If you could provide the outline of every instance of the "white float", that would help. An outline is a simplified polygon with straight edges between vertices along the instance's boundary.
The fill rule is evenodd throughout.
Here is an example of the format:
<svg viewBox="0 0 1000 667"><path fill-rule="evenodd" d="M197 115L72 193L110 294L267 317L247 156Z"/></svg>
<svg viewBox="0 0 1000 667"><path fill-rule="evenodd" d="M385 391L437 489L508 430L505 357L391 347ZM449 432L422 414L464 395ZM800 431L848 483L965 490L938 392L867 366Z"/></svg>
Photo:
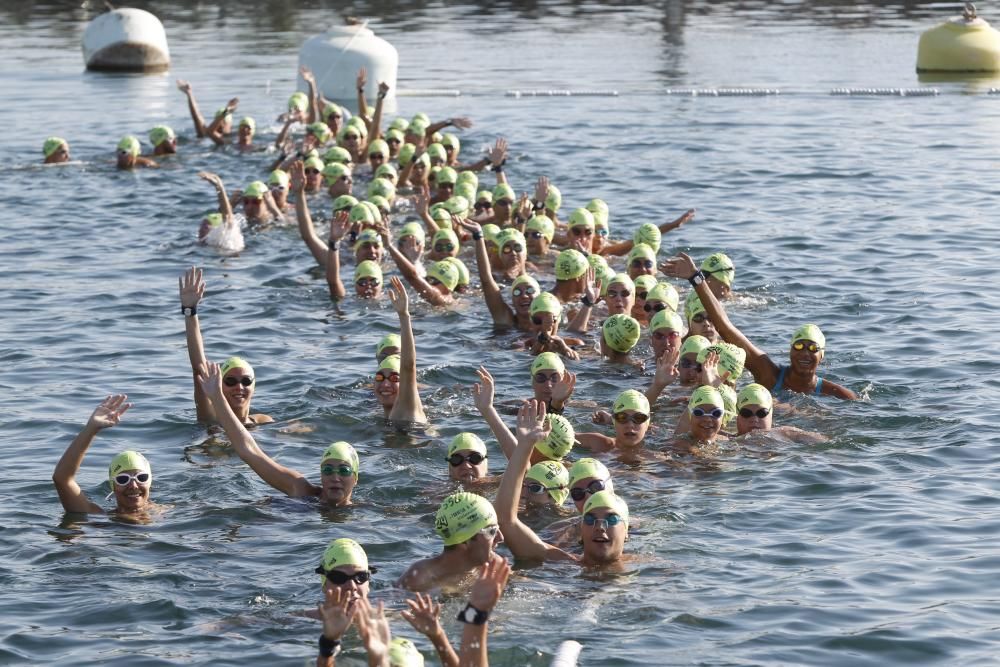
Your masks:
<svg viewBox="0 0 1000 667"><path fill-rule="evenodd" d="M95 17L85 29L82 41L83 54L87 69L102 71L151 72L163 71L169 68L170 58L165 31L162 24L156 16L141 9L123 8L110 11Z"/></svg>
<svg viewBox="0 0 1000 667"><path fill-rule="evenodd" d="M361 23L332 27L325 32L307 40L300 49L299 64L308 67L314 75L319 89L323 96L331 100L353 104L357 97L356 78L360 68L365 67L367 71L366 97L371 103L376 99L379 82L385 81L390 87L384 105L385 111L396 111L395 101L398 66L398 52L390 43L376 36L374 32ZM308 89L300 74L297 84L297 90L304 91Z"/></svg>

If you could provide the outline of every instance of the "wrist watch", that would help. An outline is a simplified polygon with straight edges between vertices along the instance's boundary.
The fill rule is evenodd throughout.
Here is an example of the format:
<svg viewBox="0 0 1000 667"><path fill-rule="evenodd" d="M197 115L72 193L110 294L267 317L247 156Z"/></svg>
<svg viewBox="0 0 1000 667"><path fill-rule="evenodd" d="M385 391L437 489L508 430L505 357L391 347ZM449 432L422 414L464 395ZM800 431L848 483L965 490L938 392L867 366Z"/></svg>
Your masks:
<svg viewBox="0 0 1000 667"><path fill-rule="evenodd" d="M181 311L184 316L189 317L195 316L197 313L196 307L188 306L182 306Z"/></svg>
<svg viewBox="0 0 1000 667"><path fill-rule="evenodd" d="M687 279L692 286L696 287L704 282L705 278L704 273L700 270Z"/></svg>
<svg viewBox="0 0 1000 667"><path fill-rule="evenodd" d="M470 604L467 604L465 608L458 614L457 620L463 623L475 625L482 625L486 623L489 616L489 612L481 611L477 609Z"/></svg>
<svg viewBox="0 0 1000 667"><path fill-rule="evenodd" d="M580 300L582 304L586 307L593 307L594 303L587 294L584 294Z"/></svg>
<svg viewBox="0 0 1000 667"><path fill-rule="evenodd" d="M324 657L333 657L339 654L341 650L341 641L328 639L324 634L321 634L319 640L319 654Z"/></svg>

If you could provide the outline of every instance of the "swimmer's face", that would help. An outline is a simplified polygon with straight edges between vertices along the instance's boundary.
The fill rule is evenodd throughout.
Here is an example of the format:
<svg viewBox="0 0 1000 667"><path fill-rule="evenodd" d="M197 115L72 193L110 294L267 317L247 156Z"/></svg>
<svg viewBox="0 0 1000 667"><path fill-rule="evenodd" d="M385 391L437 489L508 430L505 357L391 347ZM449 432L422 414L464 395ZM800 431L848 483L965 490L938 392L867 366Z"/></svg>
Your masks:
<svg viewBox="0 0 1000 667"><path fill-rule="evenodd" d="M200 225L198 235L199 241L205 239L211 230L212 226L207 219L203 219Z"/></svg>
<svg viewBox="0 0 1000 667"><path fill-rule="evenodd" d="M468 457L479 454L471 450L457 450L454 454L461 456L463 460L457 467L450 462L448 464L450 479L463 482L473 482L484 478L487 474L487 469L488 463L485 457L477 464L473 464Z"/></svg>
<svg viewBox="0 0 1000 667"><path fill-rule="evenodd" d="M452 197L454 193L455 183L437 183L437 196L440 198L444 198L446 199Z"/></svg>
<svg viewBox="0 0 1000 667"><path fill-rule="evenodd" d="M386 155L382 152L378 152L370 153L368 156L369 163L373 171L379 167L386 162Z"/></svg>
<svg viewBox="0 0 1000 667"><path fill-rule="evenodd" d="M331 132L335 136L340 131L342 124L342 119L340 115L335 114L331 114L327 116L326 123Z"/></svg>
<svg viewBox="0 0 1000 667"><path fill-rule="evenodd" d="M349 131L343 135L343 146L353 154L358 147L360 138L358 133L355 131Z"/></svg>
<svg viewBox="0 0 1000 667"><path fill-rule="evenodd" d="M381 285L378 279L374 277L367 277L359 279L355 283L356 294L359 298L370 299L378 299L381 295Z"/></svg>
<svg viewBox="0 0 1000 667"><path fill-rule="evenodd" d="M653 260L645 257L636 257L629 262L628 271L629 276L634 280L637 277L643 275L655 275L655 264Z"/></svg>
<svg viewBox="0 0 1000 667"><path fill-rule="evenodd" d="M532 332L536 333L545 333L551 335L556 335L558 331L558 319L552 313L546 312L536 312L531 318L529 327Z"/></svg>
<svg viewBox="0 0 1000 667"><path fill-rule="evenodd" d="M660 328L650 334L651 344L655 357L659 358L666 352L678 348L681 343L681 336L680 332L670 330L664 327Z"/></svg>
<svg viewBox="0 0 1000 667"><path fill-rule="evenodd" d="M525 233L528 253L535 255L544 255L548 253L550 244L547 238L540 232L533 230L529 230Z"/></svg>
<svg viewBox="0 0 1000 667"><path fill-rule="evenodd" d="M378 243L367 242L361 244L355 251L355 258L358 263L365 260L371 260L377 263L381 262L384 248Z"/></svg>
<svg viewBox="0 0 1000 667"><path fill-rule="evenodd" d="M697 361L697 353L689 352L681 357L678 364L680 383L685 386L690 386L699 382L701 370L701 365Z"/></svg>
<svg viewBox="0 0 1000 667"><path fill-rule="evenodd" d="M495 242L490 241L486 241L487 253L492 267L496 267L500 266L499 247Z"/></svg>
<svg viewBox="0 0 1000 667"><path fill-rule="evenodd" d="M449 257L454 257L458 255L459 251L459 247L450 239L442 239L440 238L435 241L431 250L428 254L429 259L433 261L439 261Z"/></svg>
<svg viewBox="0 0 1000 667"><path fill-rule="evenodd" d="M792 367L798 372L806 374L815 374L824 355L823 349L818 347L815 342L808 340L802 340L796 342L790 349L789 357ZM815 351L810 351L811 346ZM794 349L797 347L801 347L801 349Z"/></svg>
<svg viewBox="0 0 1000 667"><path fill-rule="evenodd" d="M426 163L422 160L417 160L413 165L411 171L417 181L422 181L426 176L427 171L427 167Z"/></svg>
<svg viewBox="0 0 1000 667"><path fill-rule="evenodd" d="M493 207L496 225L497 224L502 227L504 223L511 219L512 213L513 202L511 199L504 197L495 201Z"/></svg>
<svg viewBox="0 0 1000 667"><path fill-rule="evenodd" d="M446 157L446 163L450 165L457 163L457 154L453 145L448 144L444 146Z"/></svg>
<svg viewBox="0 0 1000 667"><path fill-rule="evenodd" d="M70 154L68 146L64 143L59 146L59 148L50 155L46 157L44 162L47 164L51 164L64 163L70 161Z"/></svg>
<svg viewBox="0 0 1000 667"><path fill-rule="evenodd" d="M738 432L741 435L757 430L762 430L764 431L772 429L772 410L758 404L747 404L737 412L737 416L736 420ZM764 413L763 417L759 416Z"/></svg>
<svg viewBox="0 0 1000 667"><path fill-rule="evenodd" d="M389 148L389 154L390 158L394 159L398 156L401 146L401 142L397 139L392 138L386 140Z"/></svg>
<svg viewBox="0 0 1000 667"><path fill-rule="evenodd" d="M585 560L595 563L609 563L619 560L623 552L628 530L622 518L613 510L606 508L594 508L581 518L581 532ZM608 521L614 522L617 518L617 524L613 526ZM593 525L587 524L593 519Z"/></svg>
<svg viewBox="0 0 1000 667"><path fill-rule="evenodd" d="M688 320L689 330L689 334L693 335L696 334L701 335L713 342L717 342L717 333L714 326L706 313L702 312L695 315Z"/></svg>
<svg viewBox="0 0 1000 667"><path fill-rule="evenodd" d="M223 378L223 393L231 408L238 414L244 409L248 410L255 388L255 378L247 370L240 367L234 367L227 372Z"/></svg>
<svg viewBox="0 0 1000 667"><path fill-rule="evenodd" d="M251 145L254 134L253 129L249 125L245 124L239 127L238 138L239 145Z"/></svg>
<svg viewBox="0 0 1000 667"><path fill-rule="evenodd" d="M154 152L158 154L176 154L176 138L162 141L161 143L157 145Z"/></svg>
<svg viewBox="0 0 1000 667"><path fill-rule="evenodd" d="M270 186L270 192L276 204L279 208L283 207L287 201L287 189L283 186L279 184L274 184Z"/></svg>
<svg viewBox="0 0 1000 667"><path fill-rule="evenodd" d="M447 296L451 294L451 290L444 284L439 280L432 276L427 276L426 280L429 285L435 289L444 296ZM456 293L458 290L456 287Z"/></svg>
<svg viewBox="0 0 1000 667"><path fill-rule="evenodd" d="M319 188L322 183L322 175L320 170L313 168L305 168L306 188L313 191Z"/></svg>
<svg viewBox="0 0 1000 667"><path fill-rule="evenodd" d="M373 390L377 399L382 406L391 408L395 403L398 393L400 378L398 372L388 369L381 369L375 374L373 385Z"/></svg>
<svg viewBox="0 0 1000 667"><path fill-rule="evenodd" d="M521 284L513 288L511 293L513 306L516 313L522 315L528 315L530 312L530 306L532 301L537 294L537 292L533 285Z"/></svg>
<svg viewBox="0 0 1000 667"><path fill-rule="evenodd" d="M555 503L551 495L545 488L545 484L526 477L522 483L521 496L528 505L541 506L554 506Z"/></svg>
<svg viewBox="0 0 1000 667"><path fill-rule="evenodd" d="M134 476L138 473L144 472L137 469L132 469L124 472L132 477L126 485L113 484L114 488L114 494L118 511L123 512L135 512L144 509L148 503L151 483L141 484Z"/></svg>
<svg viewBox="0 0 1000 667"><path fill-rule="evenodd" d="M722 423L722 415L715 417L711 414L717 409L717 406L710 404L705 404L693 407L699 409L705 413L701 416L695 416L693 411L689 413L690 421L690 431L695 440L702 442L711 441L715 439L721 429Z"/></svg>
<svg viewBox="0 0 1000 667"><path fill-rule="evenodd" d="M406 257L412 261L420 257L424 251L424 242L417 237L411 235L399 239L397 242L397 247Z"/></svg>
<svg viewBox="0 0 1000 667"><path fill-rule="evenodd" d="M551 400L554 386L562 381L563 374L557 371L549 369L541 369L533 375L532 382L534 397L537 400L547 402Z"/></svg>
<svg viewBox="0 0 1000 667"><path fill-rule="evenodd" d="M353 179L351 175L345 174L332 183L328 189L330 195L335 198L344 195L350 194L353 183Z"/></svg>
<svg viewBox="0 0 1000 667"><path fill-rule="evenodd" d="M321 500L330 505L341 505L349 503L354 488L357 482L351 463L340 459L327 459L322 462L320 467L322 487ZM350 473L345 475L340 472L346 472L351 469Z"/></svg>
<svg viewBox="0 0 1000 667"><path fill-rule="evenodd" d="M717 299L723 300L729 298L731 291L730 287L710 274L706 274L706 283Z"/></svg>
<svg viewBox="0 0 1000 667"><path fill-rule="evenodd" d="M506 269L511 269L524 266L526 259L526 249L517 240L512 240L505 243L501 251L500 256L501 266Z"/></svg>
<svg viewBox="0 0 1000 667"><path fill-rule="evenodd" d="M641 444L646 434L650 424L649 415L630 410L625 410L614 415L615 440L617 445L627 447L634 447ZM641 423L636 423L637 419Z"/></svg>
<svg viewBox="0 0 1000 667"><path fill-rule="evenodd" d="M592 252L599 253L604 247L608 245L608 235L609 233L607 228L602 226L597 226L595 229L595 234L592 246Z"/></svg>
<svg viewBox="0 0 1000 667"><path fill-rule="evenodd" d="M244 196L243 204L244 206L244 212L247 218L255 218L259 217L263 210L263 198L252 198Z"/></svg>
<svg viewBox="0 0 1000 667"><path fill-rule="evenodd" d="M569 248L577 249L587 255L592 252L595 233L594 228L588 225L578 225L569 228Z"/></svg>
<svg viewBox="0 0 1000 667"><path fill-rule="evenodd" d="M370 582L368 581L360 585L351 578L343 584L338 585L333 583L329 578L325 578L323 585L325 589L339 589L343 592L349 593L351 600L363 599L367 599L370 591ZM334 568L332 569L348 575L354 575L364 571L363 569L353 565L348 565Z"/></svg>
<svg viewBox="0 0 1000 667"><path fill-rule="evenodd" d="M132 168L136 162L136 157L130 151L125 151L118 149L116 155L116 162L118 167L123 169Z"/></svg>
<svg viewBox="0 0 1000 667"><path fill-rule="evenodd" d="M605 299L607 306L609 315L618 314L626 314L630 313L634 302L634 290L620 283L613 283L608 287Z"/></svg>

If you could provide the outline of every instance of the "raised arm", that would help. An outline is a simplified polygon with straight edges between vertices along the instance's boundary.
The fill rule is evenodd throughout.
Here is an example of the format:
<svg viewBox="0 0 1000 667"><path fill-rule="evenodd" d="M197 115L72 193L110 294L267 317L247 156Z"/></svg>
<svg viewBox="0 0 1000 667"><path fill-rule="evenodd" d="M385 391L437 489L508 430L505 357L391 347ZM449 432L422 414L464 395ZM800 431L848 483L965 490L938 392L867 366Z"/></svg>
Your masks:
<svg viewBox="0 0 1000 667"><path fill-rule="evenodd" d="M201 369L206 361L197 308L204 295L206 287L201 269L192 266L179 279L180 300L185 321L186 342L194 383L194 398L196 410L196 418L199 422L211 423L217 420L211 404L203 392L198 377Z"/></svg>
<svg viewBox="0 0 1000 667"><path fill-rule="evenodd" d="M70 444L56 465L52 478L62 505L65 511L83 513L103 513L102 508L89 500L76 481L76 474L89 447L100 430L111 427L119 423L121 416L133 405L126 402L127 396L122 394L108 396L94 411L83 428Z"/></svg>
<svg viewBox="0 0 1000 667"><path fill-rule="evenodd" d="M189 111L193 122L196 133L199 138L206 136L207 132L203 117L201 114L192 90L190 83L184 80L178 79L176 82L178 89L185 94L188 104Z"/></svg>
<svg viewBox="0 0 1000 667"><path fill-rule="evenodd" d="M651 406L655 406L656 401L666 387L676 382L679 377L677 365L681 349L677 346L670 346L656 361L656 366L654 376L649 388L645 391L645 395Z"/></svg>
<svg viewBox="0 0 1000 667"><path fill-rule="evenodd" d="M411 319L408 307L408 295L402 281L393 275L388 295L399 318L401 343L400 348L400 382L397 397L389 416L389 420L394 422L423 423L427 421L419 395L416 371L416 351Z"/></svg>
<svg viewBox="0 0 1000 667"><path fill-rule="evenodd" d="M227 115L232 115L238 107L239 99L235 97L228 101L225 107L225 113L216 116L206 129L206 134L209 136L218 131L220 127L223 123Z"/></svg>
<svg viewBox="0 0 1000 667"><path fill-rule="evenodd" d="M401 612L402 617L409 622L412 627L429 639L434 646L443 667L459 667L459 657L455 652L440 622L441 604L435 602L430 595L417 592L414 599L406 599L409 609Z"/></svg>
<svg viewBox="0 0 1000 667"><path fill-rule="evenodd" d="M291 125L302 120L301 112L297 110L289 111L282 128L279 132L275 141L275 148L280 151L284 149ZM280 165L287 156L282 155L275 164Z"/></svg>
<svg viewBox="0 0 1000 667"><path fill-rule="evenodd" d="M248 464L261 479L274 488L292 497L316 496L320 494L320 489L311 484L303 475L276 462L263 452L242 422L237 418L223 395L222 384L222 375L218 363L208 362L201 370L198 380L204 393L208 398L231 444L243 461Z"/></svg>
<svg viewBox="0 0 1000 667"><path fill-rule="evenodd" d="M587 333L589 327L589 323L593 308L602 298L601 293L603 285L601 280L595 281L595 272L592 266L587 270L583 297L581 301L582 305L575 315L573 319L567 326L567 331L582 333Z"/></svg>
<svg viewBox="0 0 1000 667"><path fill-rule="evenodd" d="M365 67L361 67L358 72L356 79L357 97L358 113L368 128L370 133L371 128L370 121L367 120L367 101L365 97L365 87L367 83L367 71Z"/></svg>
<svg viewBox="0 0 1000 667"><path fill-rule="evenodd" d="M298 69L301 75L308 87L309 110L308 111L308 123L313 123L320 120L320 112L321 108L318 93L318 89L314 75L307 66L303 65Z"/></svg>
<svg viewBox="0 0 1000 667"><path fill-rule="evenodd" d="M517 442L515 437L507 427L494 406L495 383L493 377L483 365L477 371L481 381L473 386L473 395L476 408L490 427L505 457L509 460L513 456Z"/></svg>
<svg viewBox="0 0 1000 667"><path fill-rule="evenodd" d="M506 138L500 137L496 141L494 146L489 155L489 160L496 177L497 185L505 184L509 183L503 170L503 166L506 161L508 145Z"/></svg>
<svg viewBox="0 0 1000 667"><path fill-rule="evenodd" d="M453 117L430 125L425 132L426 143L430 143L430 137L434 134L440 131L446 127L453 126L460 129L467 129L472 127L472 121L467 117Z"/></svg>
<svg viewBox="0 0 1000 667"><path fill-rule="evenodd" d="M326 265L326 275L331 297L335 302L346 298L346 291L340 277L339 243L350 229L349 212L341 211L331 218L328 243L328 255Z"/></svg>
<svg viewBox="0 0 1000 667"><path fill-rule="evenodd" d="M430 215L428 203L429 197L426 192L418 192L413 196L414 204L414 211L421 219L424 225L425 230L428 239L432 239L439 229L436 223Z"/></svg>
<svg viewBox="0 0 1000 667"><path fill-rule="evenodd" d="M413 264L390 242L384 244L385 245L400 271L403 276L425 300L433 305L438 306L446 305L447 301L438 290L434 289L417 271Z"/></svg>
<svg viewBox="0 0 1000 667"><path fill-rule="evenodd" d="M205 171L197 172L197 176L213 185L216 191L219 211L223 216L225 222L231 221L233 217L233 211L231 203L226 193L222 179L217 175L213 173Z"/></svg>
<svg viewBox="0 0 1000 667"><path fill-rule="evenodd" d="M511 570L510 565L501 557L495 557L481 567L479 577L471 588L468 604L476 610L488 614L492 612L506 587ZM459 662L461 667L488 667L487 634L487 622L479 624L464 623Z"/></svg>
<svg viewBox="0 0 1000 667"><path fill-rule="evenodd" d="M390 88L388 84L384 82L379 83L377 98L374 115L369 130L367 143L370 144L381 136L381 124L383 112L384 101Z"/></svg>
<svg viewBox="0 0 1000 667"><path fill-rule="evenodd" d="M499 287L492 276L491 268L485 241L480 224L471 220L453 216L453 221L457 221L463 227L471 233L475 246L477 267L484 299L487 305L495 325L507 327L512 326L516 321L516 316L512 308L505 303Z"/></svg>
<svg viewBox="0 0 1000 667"><path fill-rule="evenodd" d="M301 236L315 259L320 266L326 268L331 249L319 237L316 233L312 222L304 190L305 184L304 166L302 161L295 161L290 167L289 171L290 181L290 192L295 195L295 205L298 228Z"/></svg>
<svg viewBox="0 0 1000 667"><path fill-rule="evenodd" d="M687 210L676 219L670 222L659 225L659 230L664 234L678 228L695 217L696 210L692 208Z"/></svg>
<svg viewBox="0 0 1000 667"><path fill-rule="evenodd" d="M522 483L529 466L531 453L536 443L546 438L551 429L545 418L545 406L543 402L532 399L525 402L519 410L517 421L517 445L502 478L495 503L498 521L505 543L515 558L536 561L572 559L570 555L542 541L533 530L520 521L518 514Z"/></svg>

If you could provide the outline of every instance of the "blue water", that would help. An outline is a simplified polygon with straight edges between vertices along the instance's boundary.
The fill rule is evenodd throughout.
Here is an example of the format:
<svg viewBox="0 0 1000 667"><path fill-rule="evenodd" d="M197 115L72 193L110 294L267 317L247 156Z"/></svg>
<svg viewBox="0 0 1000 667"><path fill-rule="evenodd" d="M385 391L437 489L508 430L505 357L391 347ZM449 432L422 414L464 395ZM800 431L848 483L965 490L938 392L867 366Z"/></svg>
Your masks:
<svg viewBox="0 0 1000 667"><path fill-rule="evenodd" d="M675 468L607 460L640 526L627 547L637 558L626 575L597 579L564 565L519 570L491 622L490 651L493 665L547 665L562 639L582 642L581 665L912 664L993 664L1000 607L995 588L998 518L997 245L995 170L1000 139L1000 99L986 94L995 80L920 83L913 71L917 34L951 13L916 4L676 2L640 7L553 3L481 7L429 4L352 6L401 52L400 89L459 89L462 97L400 97L400 113L473 117L462 151L473 156L501 135L512 143L509 177L519 191L547 173L571 208L599 195L610 203L615 236L697 207L697 220L665 238L662 257L681 249L699 257L722 248L736 261L739 299L730 314L757 344L780 359L790 331L806 320L820 323L828 338L825 374L867 397L853 404L795 396L792 423L831 436L823 446L752 443L705 465ZM83 73L78 39L93 10L50 3L0 6L2 196L6 214L0 228L2 412L0 487L0 664L304 664L314 657L318 624L293 614L317 602L316 562L330 538L353 536L381 569L373 592L398 611L403 596L388 586L412 561L437 551L431 515L450 488L441 459L444 441L468 429L489 441L492 472L502 473L502 457L472 405L469 387L481 360L498 376L498 401L528 396L527 358L511 353L476 299L448 314L415 304L419 370L433 431L415 440L381 431L368 387L373 344L397 322L388 305L335 307L294 227L248 234L246 251L230 258L194 244L198 221L215 196L194 174L209 167L236 188L262 175L262 158L215 150L195 140L175 77L190 79L205 110L237 95L267 137L293 86L298 45L337 17L323 4L148 3L167 25L174 68L164 76L110 76ZM204 266L209 292L200 311L209 357L246 356L260 379L254 407L279 421L254 433L266 452L315 479L317 454L332 440L351 440L363 455L356 507L331 512L278 495L196 425L175 279L188 265ZM136 404L120 426L99 435L78 477L92 499L103 495L107 459L126 447L145 451L155 470L154 498L172 509L152 526L130 526L102 517L66 521L49 479L57 459L103 395L122 391ZM119 174L109 164L117 139L165 121L181 133L181 154L162 170ZM579 397L607 404L623 388L648 381L591 359L576 364ZM78 166L39 168L41 141L51 133L68 137ZM664 95L665 88L770 87L782 92L765 98ZM935 97L836 97L833 87L931 87ZM618 90L618 97L507 97L506 90ZM432 663L433 649L394 613L393 632L413 638ZM457 639L460 599L446 601L446 630ZM658 412L655 446L671 431L676 410ZM588 429L589 409L568 413L578 429ZM343 664L363 665L361 653L349 651Z"/></svg>

